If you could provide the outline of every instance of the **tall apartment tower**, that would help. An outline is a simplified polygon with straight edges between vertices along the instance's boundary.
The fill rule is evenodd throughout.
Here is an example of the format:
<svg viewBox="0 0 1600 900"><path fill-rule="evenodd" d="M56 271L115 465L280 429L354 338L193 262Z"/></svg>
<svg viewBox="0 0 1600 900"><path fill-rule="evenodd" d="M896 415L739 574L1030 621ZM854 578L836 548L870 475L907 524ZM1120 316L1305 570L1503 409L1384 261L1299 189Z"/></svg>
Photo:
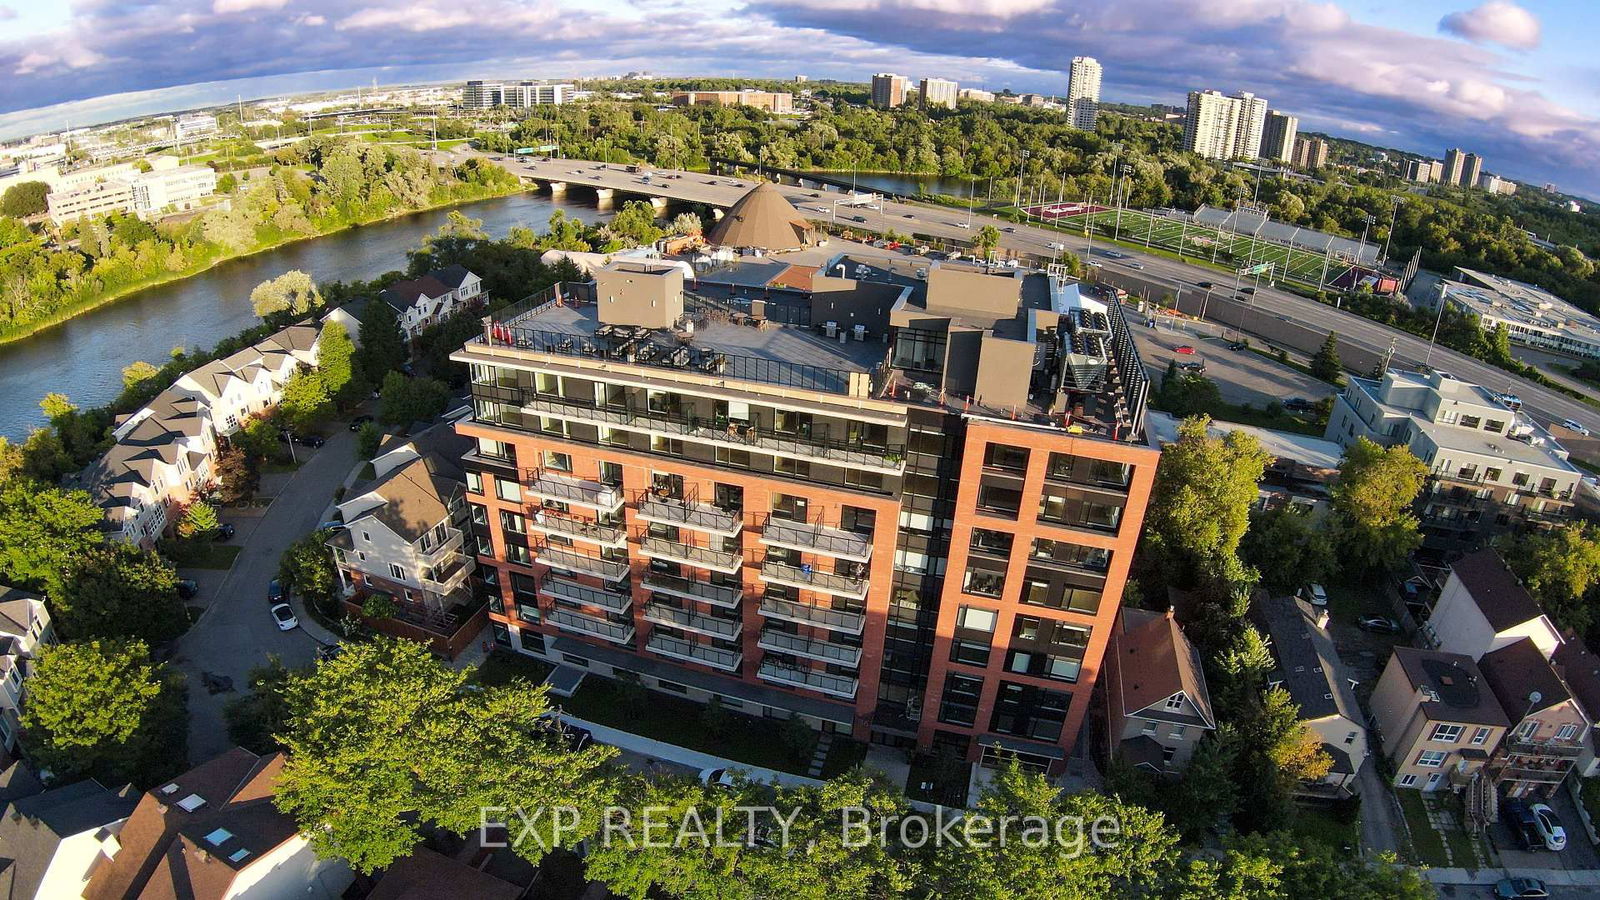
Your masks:
<svg viewBox="0 0 1600 900"><path fill-rule="evenodd" d="M920 100L922 108L944 107L952 109L956 107L958 95L958 86L957 82L940 78L924 77L920 85Z"/></svg>
<svg viewBox="0 0 1600 900"><path fill-rule="evenodd" d="M874 106L885 109L894 108L904 105L909 81L905 77L889 73L879 73L872 76L871 89L871 101Z"/></svg>
<svg viewBox="0 0 1600 900"><path fill-rule="evenodd" d="M942 747L984 763L1013 752L1028 766L1060 772L1082 724L1121 598L1159 455L1143 435L1146 376L1116 298L1043 273L987 273L946 263L913 286L818 276L810 296L758 301L740 315L762 316L762 329L735 322L726 303L685 292L681 269L613 262L586 285L566 285L498 314L451 359L470 365L475 415L456 428L477 443L464 460L479 577L498 643L596 677L612 677L765 718L799 717L811 726L897 747Z"/></svg>
<svg viewBox="0 0 1600 900"><path fill-rule="evenodd" d="M1483 161L1482 157L1474 153L1466 153L1463 159L1461 178L1459 184L1464 187L1473 188L1478 187L1482 174Z"/></svg>
<svg viewBox="0 0 1600 900"><path fill-rule="evenodd" d="M1267 100L1248 92L1242 92L1233 96L1238 105L1236 117L1233 157L1256 159L1262 156L1262 145L1268 108Z"/></svg>
<svg viewBox="0 0 1600 900"><path fill-rule="evenodd" d="M1327 142L1320 138L1301 136L1296 140L1293 158L1293 164L1298 167L1308 169L1314 169L1326 167L1329 153L1329 146Z"/></svg>
<svg viewBox="0 0 1600 900"><path fill-rule="evenodd" d="M1459 186L1462 182L1467 154L1458 148L1451 148L1446 151L1441 179L1442 183Z"/></svg>
<svg viewBox="0 0 1600 900"><path fill-rule="evenodd" d="M1437 180L1442 168L1439 160L1411 159L1406 162L1404 176L1406 180L1418 183L1429 183Z"/></svg>
<svg viewBox="0 0 1600 900"><path fill-rule="evenodd" d="M1095 129L1098 112L1103 71L1100 63L1093 57L1074 57L1071 64L1067 98L1067 107L1073 128L1091 131Z"/></svg>
<svg viewBox="0 0 1600 900"><path fill-rule="evenodd" d="M1283 163L1291 163L1293 159L1293 152L1298 132L1298 120L1296 116L1272 110L1267 113L1263 131L1259 157Z"/></svg>
<svg viewBox="0 0 1600 900"><path fill-rule="evenodd" d="M1236 98L1227 97L1216 90L1189 92L1185 122L1184 149L1206 158L1219 159L1231 159L1237 155L1235 151L1239 125L1240 104Z"/></svg>

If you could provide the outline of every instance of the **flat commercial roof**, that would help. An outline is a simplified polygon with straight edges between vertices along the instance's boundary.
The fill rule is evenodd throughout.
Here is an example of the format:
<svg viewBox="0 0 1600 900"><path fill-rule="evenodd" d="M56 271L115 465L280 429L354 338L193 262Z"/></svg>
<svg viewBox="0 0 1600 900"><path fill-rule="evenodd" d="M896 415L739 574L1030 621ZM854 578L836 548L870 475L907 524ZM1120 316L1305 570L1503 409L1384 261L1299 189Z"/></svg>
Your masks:
<svg viewBox="0 0 1600 900"><path fill-rule="evenodd" d="M1338 468L1344 449L1336 442L1299 434L1222 421L1214 421L1209 430L1210 435L1219 437L1236 430L1256 437L1266 451L1279 459L1289 459L1305 465L1324 468ZM1151 410L1146 413L1146 426L1153 443L1163 445L1176 441L1180 420L1168 413Z"/></svg>
<svg viewBox="0 0 1600 900"><path fill-rule="evenodd" d="M1445 282L1448 299L1482 316L1490 316L1532 329L1565 333L1590 344L1600 345L1600 319L1538 286L1474 270L1457 267L1462 280Z"/></svg>

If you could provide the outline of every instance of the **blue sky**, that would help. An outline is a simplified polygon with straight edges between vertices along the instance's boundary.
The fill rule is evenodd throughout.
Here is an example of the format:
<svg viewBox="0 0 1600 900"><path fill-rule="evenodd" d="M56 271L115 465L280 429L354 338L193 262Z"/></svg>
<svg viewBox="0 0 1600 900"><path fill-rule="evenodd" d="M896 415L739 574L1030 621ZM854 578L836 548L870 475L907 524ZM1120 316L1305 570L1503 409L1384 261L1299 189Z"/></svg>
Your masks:
<svg viewBox="0 0 1600 900"><path fill-rule="evenodd" d="M995 89L1062 91L1071 56L1092 55L1103 61L1106 100L1181 104L1188 89L1251 90L1301 118L1303 126L1434 156L1455 145L1482 152L1490 171L1600 197L1600 67L1590 47L1600 33L1591 4L1582 0L1413 0L1403 3L1312 0L811 0L345 0L0 0L0 137L220 101L367 83L492 77L593 76L644 68L658 74L839 77L863 80L874 71L940 75Z"/></svg>

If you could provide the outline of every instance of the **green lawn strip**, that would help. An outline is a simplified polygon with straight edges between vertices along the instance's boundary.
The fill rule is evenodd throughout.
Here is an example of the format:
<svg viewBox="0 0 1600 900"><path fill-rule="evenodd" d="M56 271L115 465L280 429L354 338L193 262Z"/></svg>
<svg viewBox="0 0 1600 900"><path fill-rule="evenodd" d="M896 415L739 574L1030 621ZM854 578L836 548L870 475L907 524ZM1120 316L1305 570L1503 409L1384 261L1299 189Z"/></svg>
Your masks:
<svg viewBox="0 0 1600 900"><path fill-rule="evenodd" d="M242 547L234 544L225 544L211 543L185 562L186 567L216 570L226 570L231 568Z"/></svg>
<svg viewBox="0 0 1600 900"><path fill-rule="evenodd" d="M478 683L487 686L503 685L518 677L536 684L542 683L555 667L548 662L523 654L498 649L489 654L476 673L475 678ZM562 698L551 698L557 702Z"/></svg>
<svg viewBox="0 0 1600 900"><path fill-rule="evenodd" d="M1436 867L1449 867L1452 863L1447 856L1444 838L1434 829L1429 819L1426 804L1420 791L1405 789L1396 790L1400 806L1410 830L1414 864Z"/></svg>
<svg viewBox="0 0 1600 900"><path fill-rule="evenodd" d="M1293 828L1295 836L1304 840L1319 842L1340 853L1355 847L1359 839L1358 824L1351 818L1342 816L1334 809L1318 806L1302 806L1297 808Z"/></svg>
<svg viewBox="0 0 1600 900"><path fill-rule="evenodd" d="M582 719L649 738L749 765L804 775L809 763L810 751L798 760L777 736L779 722L753 718L728 710L727 725L717 734L712 734L703 723L704 706L689 700L651 691L640 698L626 696L610 679L591 677L585 679L574 696L560 701L565 712Z"/></svg>
<svg viewBox="0 0 1600 900"><path fill-rule="evenodd" d="M1274 415L1261 408L1220 402L1203 412L1219 423L1230 423L1300 434L1320 438L1325 430L1316 423L1284 412ZM1162 407L1152 395L1149 408L1170 412Z"/></svg>

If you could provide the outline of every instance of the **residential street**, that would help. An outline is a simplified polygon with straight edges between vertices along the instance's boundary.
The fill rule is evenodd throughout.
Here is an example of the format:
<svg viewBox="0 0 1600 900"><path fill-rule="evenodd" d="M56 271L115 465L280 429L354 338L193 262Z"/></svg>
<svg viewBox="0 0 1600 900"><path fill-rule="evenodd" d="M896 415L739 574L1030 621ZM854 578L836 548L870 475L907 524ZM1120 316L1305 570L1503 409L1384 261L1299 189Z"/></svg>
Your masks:
<svg viewBox="0 0 1600 900"><path fill-rule="evenodd" d="M270 616L265 599L268 582L276 575L280 554L292 543L315 528L336 487L344 480L354 462L355 436L339 424L335 424L324 447L314 451L298 446L295 452L311 456L298 470L287 476L263 476L264 487L277 486L278 495L262 517L234 517L224 512L224 520L236 522L241 550L232 569L214 583L202 582L201 602L207 605L197 624L180 639L173 663L188 676L190 724L189 759L203 760L224 752L230 745L222 710L228 700L248 690L248 672L274 654L293 667L311 662L319 643L301 628L281 633ZM231 678L233 690L210 694L203 682L202 674Z"/></svg>

